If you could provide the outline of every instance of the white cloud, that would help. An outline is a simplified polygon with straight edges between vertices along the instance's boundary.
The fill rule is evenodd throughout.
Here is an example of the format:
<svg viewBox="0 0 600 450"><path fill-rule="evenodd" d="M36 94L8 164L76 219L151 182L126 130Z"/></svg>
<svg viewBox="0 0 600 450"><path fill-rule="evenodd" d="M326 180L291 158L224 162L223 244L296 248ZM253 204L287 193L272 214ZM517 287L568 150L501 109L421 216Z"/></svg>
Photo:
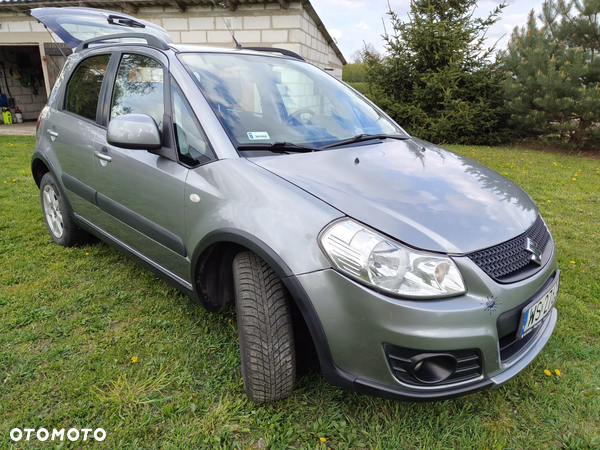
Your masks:
<svg viewBox="0 0 600 450"><path fill-rule="evenodd" d="M342 38L343 34L343 32L342 31L338 29L332 28L333 29L328 29L329 33L335 40L339 40Z"/></svg>
<svg viewBox="0 0 600 450"><path fill-rule="evenodd" d="M362 21L358 24L354 26L363 30L369 30L372 28L368 25L363 21Z"/></svg>

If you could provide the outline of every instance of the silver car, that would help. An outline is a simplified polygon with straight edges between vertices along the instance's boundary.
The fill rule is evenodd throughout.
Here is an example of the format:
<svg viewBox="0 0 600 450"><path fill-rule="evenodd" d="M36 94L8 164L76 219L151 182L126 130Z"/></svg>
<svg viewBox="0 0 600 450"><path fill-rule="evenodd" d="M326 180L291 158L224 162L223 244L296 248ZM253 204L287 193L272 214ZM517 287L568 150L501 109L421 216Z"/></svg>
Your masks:
<svg viewBox="0 0 600 450"><path fill-rule="evenodd" d="M42 8L31 12L75 50L66 64L39 119L32 171L40 191L42 210L51 237L62 246L84 243L91 233L136 260L213 312L235 303L241 355L241 372L247 396L258 403L291 396L296 376L296 355L304 346L301 330L307 328L326 380L345 389L398 400L427 401L450 398L502 385L523 370L543 348L555 328L559 273L552 237L531 198L511 181L465 157L412 137L378 108L348 86L288 50L230 49L173 45L166 31L156 25L114 12L82 8Z"/></svg>

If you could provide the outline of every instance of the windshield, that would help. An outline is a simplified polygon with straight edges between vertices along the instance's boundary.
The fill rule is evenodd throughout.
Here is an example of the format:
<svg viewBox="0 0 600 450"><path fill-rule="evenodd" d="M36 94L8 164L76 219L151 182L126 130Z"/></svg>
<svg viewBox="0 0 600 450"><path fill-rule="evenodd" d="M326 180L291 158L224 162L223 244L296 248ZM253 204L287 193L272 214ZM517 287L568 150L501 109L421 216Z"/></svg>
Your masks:
<svg viewBox="0 0 600 450"><path fill-rule="evenodd" d="M339 81L312 65L299 61L268 56L214 53L181 53L179 57L196 80L200 88L236 145L245 144L271 144L283 142L305 146L318 147L363 134L405 134L401 128L389 119L372 104Z"/></svg>

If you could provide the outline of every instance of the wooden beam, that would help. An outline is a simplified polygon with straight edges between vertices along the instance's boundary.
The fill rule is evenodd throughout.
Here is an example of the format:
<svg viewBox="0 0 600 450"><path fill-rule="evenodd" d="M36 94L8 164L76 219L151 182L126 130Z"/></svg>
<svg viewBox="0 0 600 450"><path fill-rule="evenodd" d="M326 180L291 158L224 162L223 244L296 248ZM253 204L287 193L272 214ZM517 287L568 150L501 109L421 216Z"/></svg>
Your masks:
<svg viewBox="0 0 600 450"><path fill-rule="evenodd" d="M125 11L132 14L137 14L138 10L138 8L137 6L127 2L120 2L119 4L123 9Z"/></svg>
<svg viewBox="0 0 600 450"><path fill-rule="evenodd" d="M232 11L236 11L237 7L233 2L232 0L223 0L223 4Z"/></svg>
<svg viewBox="0 0 600 450"><path fill-rule="evenodd" d="M186 4L179 0L171 0L170 4L180 12L183 13L186 11Z"/></svg>
<svg viewBox="0 0 600 450"><path fill-rule="evenodd" d="M278 0L278 1L282 8L287 9L289 8L289 1L287 0Z"/></svg>
<svg viewBox="0 0 600 450"><path fill-rule="evenodd" d="M20 13L25 12L25 8L20 7L16 6L10 6L9 8L14 11L18 13Z"/></svg>

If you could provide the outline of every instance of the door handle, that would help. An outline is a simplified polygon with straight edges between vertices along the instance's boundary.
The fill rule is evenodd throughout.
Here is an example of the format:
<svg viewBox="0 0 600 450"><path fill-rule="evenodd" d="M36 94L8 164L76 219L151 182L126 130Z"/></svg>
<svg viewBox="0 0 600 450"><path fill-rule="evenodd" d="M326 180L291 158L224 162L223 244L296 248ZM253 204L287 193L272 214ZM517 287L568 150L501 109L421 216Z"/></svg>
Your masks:
<svg viewBox="0 0 600 450"><path fill-rule="evenodd" d="M56 141L54 140L58 137L58 133L50 129L47 129L47 132L50 136L52 141Z"/></svg>
<svg viewBox="0 0 600 450"><path fill-rule="evenodd" d="M113 160L112 159L108 154L102 152L96 151L95 150L94 154L96 157L103 161L109 162Z"/></svg>

